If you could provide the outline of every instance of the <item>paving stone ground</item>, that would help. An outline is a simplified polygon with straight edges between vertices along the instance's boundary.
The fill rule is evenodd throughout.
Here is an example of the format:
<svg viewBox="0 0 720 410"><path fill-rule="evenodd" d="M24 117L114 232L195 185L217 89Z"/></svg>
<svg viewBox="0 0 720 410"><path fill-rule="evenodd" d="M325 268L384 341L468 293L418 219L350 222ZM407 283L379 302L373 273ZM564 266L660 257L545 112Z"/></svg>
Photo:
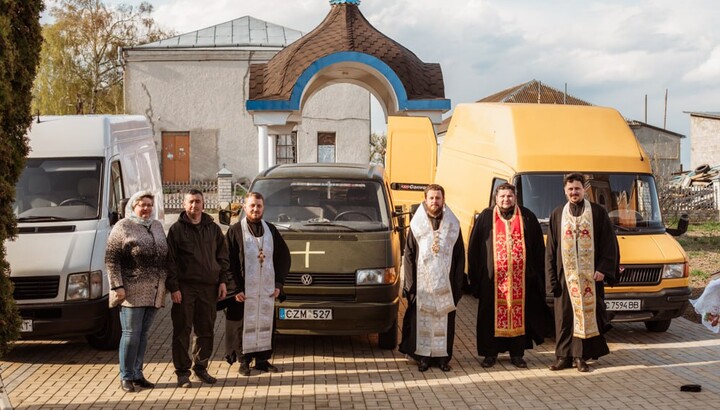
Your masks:
<svg viewBox="0 0 720 410"><path fill-rule="evenodd" d="M515 369L504 355L493 369L483 369L475 350L475 323L477 300L466 295L459 304L455 349L451 372L445 373L435 368L423 373L396 351L378 349L375 335L345 337L277 336L274 363L283 369L279 374L255 373L250 377L239 376L237 364L230 366L224 361L224 315L218 314L215 348L209 370L219 381L211 386L194 380L192 389L177 388L171 360L171 322L168 308L163 309L157 317L147 348L145 376L158 384L156 388L135 393L125 393L119 388L117 353L93 350L81 339L66 341L21 341L1 363L2 376L12 404L18 409L301 409L466 409L685 409L717 409L720 402L720 338L701 326L683 319L676 319L666 333L648 333L642 324L617 324L608 335L611 354L591 363L591 372L582 374L573 369L553 373L547 369L554 359L552 339L526 353L529 369ZM680 386L690 383L703 385L700 393L680 392Z"/></svg>

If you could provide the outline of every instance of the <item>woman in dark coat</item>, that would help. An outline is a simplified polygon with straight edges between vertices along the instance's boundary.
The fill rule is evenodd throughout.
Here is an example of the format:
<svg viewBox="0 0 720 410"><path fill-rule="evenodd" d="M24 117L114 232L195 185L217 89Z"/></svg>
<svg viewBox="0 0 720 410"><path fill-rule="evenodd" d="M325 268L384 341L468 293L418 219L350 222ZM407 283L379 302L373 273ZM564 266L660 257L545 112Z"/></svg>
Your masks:
<svg viewBox="0 0 720 410"><path fill-rule="evenodd" d="M167 275L165 264L168 247L162 224L154 218L154 195L148 191L141 191L132 196L125 209L125 217L115 225L108 239L105 260L111 293L110 303L112 307L120 303L120 317L122 332L119 349L119 356L121 387L125 392L136 392L136 387L153 388L154 384L148 381L143 374L144 356L147 344L148 333L158 309L163 307L165 296L165 280Z"/></svg>

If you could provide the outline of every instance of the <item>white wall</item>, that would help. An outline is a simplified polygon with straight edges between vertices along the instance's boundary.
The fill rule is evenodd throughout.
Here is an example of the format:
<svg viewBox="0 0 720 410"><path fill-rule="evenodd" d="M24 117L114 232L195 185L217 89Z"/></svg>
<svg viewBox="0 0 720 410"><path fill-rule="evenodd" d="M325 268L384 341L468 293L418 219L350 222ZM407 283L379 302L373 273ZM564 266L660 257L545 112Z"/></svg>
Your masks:
<svg viewBox="0 0 720 410"><path fill-rule="evenodd" d="M693 116L691 116L691 127L690 131L691 137L691 169L694 169L701 165L706 164L710 165L711 167L720 165L720 119L716 119Z"/></svg>

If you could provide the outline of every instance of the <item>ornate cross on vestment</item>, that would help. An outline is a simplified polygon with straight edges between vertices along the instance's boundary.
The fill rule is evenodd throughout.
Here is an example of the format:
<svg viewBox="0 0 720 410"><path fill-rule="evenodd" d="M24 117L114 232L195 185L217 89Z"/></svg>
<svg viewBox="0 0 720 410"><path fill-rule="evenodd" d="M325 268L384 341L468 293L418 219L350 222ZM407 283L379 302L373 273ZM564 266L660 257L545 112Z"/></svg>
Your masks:
<svg viewBox="0 0 720 410"><path fill-rule="evenodd" d="M263 237L259 238L255 238L259 250L257 258L258 258L260 266L262 269L265 258L265 256L263 250Z"/></svg>
<svg viewBox="0 0 720 410"><path fill-rule="evenodd" d="M433 241L431 246L431 250L434 255L438 254L440 250L439 239L439 230L435 230L434 232L433 230Z"/></svg>

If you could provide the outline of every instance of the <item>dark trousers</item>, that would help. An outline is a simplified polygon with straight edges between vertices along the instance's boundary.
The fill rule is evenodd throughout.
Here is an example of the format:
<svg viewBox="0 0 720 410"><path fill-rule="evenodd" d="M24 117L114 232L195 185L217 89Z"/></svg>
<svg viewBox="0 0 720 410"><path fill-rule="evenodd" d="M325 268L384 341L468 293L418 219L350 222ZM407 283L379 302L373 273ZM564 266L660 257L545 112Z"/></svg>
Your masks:
<svg viewBox="0 0 720 410"><path fill-rule="evenodd" d="M189 375L191 365L193 369L207 368L213 349L214 325L216 318L217 285L185 285L181 284L180 289L183 301L179 304L173 304L171 312L173 327L172 353L174 366L178 375ZM189 353L191 334L194 330L195 336L192 346L192 359Z"/></svg>

